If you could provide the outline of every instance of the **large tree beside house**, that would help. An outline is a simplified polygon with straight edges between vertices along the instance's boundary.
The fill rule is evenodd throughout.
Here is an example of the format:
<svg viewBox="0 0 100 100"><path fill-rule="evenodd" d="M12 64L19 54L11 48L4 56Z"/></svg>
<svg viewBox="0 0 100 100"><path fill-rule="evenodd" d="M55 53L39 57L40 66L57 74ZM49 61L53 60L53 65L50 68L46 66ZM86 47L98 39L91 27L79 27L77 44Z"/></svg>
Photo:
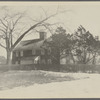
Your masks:
<svg viewBox="0 0 100 100"><path fill-rule="evenodd" d="M3 18L0 18L0 40L4 42L3 43L1 42L0 41L0 46L5 49L6 49L7 55L7 64L10 64L11 57L13 49L17 46L24 37L25 35L29 33L29 32L33 30L37 27L39 26L40 28L41 26L46 28L49 24L50 27L50 23L46 23L46 21L52 17L56 16L58 13L58 12L55 13L49 16L47 16L39 21L35 21L35 24L31 25L31 27L30 27L20 34L18 38L14 37L14 35L16 32L16 26L20 25L20 19L22 18L23 14L16 14L13 16L9 16L9 14L4 15ZM20 28L22 27L22 29L23 29L22 25ZM21 32L17 33L18 34Z"/></svg>
<svg viewBox="0 0 100 100"><path fill-rule="evenodd" d="M7 64L10 63L10 59L12 51L12 50L14 43L15 35L16 37L20 34L16 32L18 32L17 29L16 30L18 24L22 17L22 14L18 13L16 13L16 14L12 16L8 15L4 15L1 19L0 17L0 46L4 48L6 50L7 56L7 61L6 62Z"/></svg>
<svg viewBox="0 0 100 100"><path fill-rule="evenodd" d="M88 31L82 26L80 24L80 26L77 30L73 35L72 37L74 42L73 49L72 48L73 54L77 63L86 64L90 62L93 64L97 63L96 62L96 58L99 54L100 50L100 41L98 36L95 37Z"/></svg>
<svg viewBox="0 0 100 100"><path fill-rule="evenodd" d="M50 45L52 49L52 55L51 55L54 62L54 63L59 64L60 64L60 62L61 56L68 57L69 55L69 59L71 58L73 63L77 63L84 64L90 63L94 64L96 63L96 59L100 53L100 41L98 36L94 36L82 26L80 24L80 26L74 34L68 34L64 28L62 27L58 27L55 32L56 33L51 36L52 40L50 43Z"/></svg>
<svg viewBox="0 0 100 100"><path fill-rule="evenodd" d="M63 53L68 54L69 54L71 46L71 38L70 40L71 35L69 34L67 34L66 30L62 27L61 26L59 27L55 30L55 33L51 36L52 40L50 44L50 45L52 49L52 51L51 49L52 53L51 56L55 64L60 64L60 59L62 54L63 56Z"/></svg>

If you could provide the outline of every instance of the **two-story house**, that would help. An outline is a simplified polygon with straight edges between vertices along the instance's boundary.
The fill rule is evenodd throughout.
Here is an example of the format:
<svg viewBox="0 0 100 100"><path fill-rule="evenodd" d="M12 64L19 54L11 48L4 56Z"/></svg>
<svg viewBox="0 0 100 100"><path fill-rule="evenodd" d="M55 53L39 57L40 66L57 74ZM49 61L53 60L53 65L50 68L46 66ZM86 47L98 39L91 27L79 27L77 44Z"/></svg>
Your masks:
<svg viewBox="0 0 100 100"><path fill-rule="evenodd" d="M46 34L45 32L41 32L39 33L40 37L39 39L28 40L20 42L20 44L13 50L12 63L15 64L51 64L52 62L50 56L51 51L49 47L46 46L46 42L44 41L48 40L46 38ZM45 47L45 48L43 47L44 45Z"/></svg>

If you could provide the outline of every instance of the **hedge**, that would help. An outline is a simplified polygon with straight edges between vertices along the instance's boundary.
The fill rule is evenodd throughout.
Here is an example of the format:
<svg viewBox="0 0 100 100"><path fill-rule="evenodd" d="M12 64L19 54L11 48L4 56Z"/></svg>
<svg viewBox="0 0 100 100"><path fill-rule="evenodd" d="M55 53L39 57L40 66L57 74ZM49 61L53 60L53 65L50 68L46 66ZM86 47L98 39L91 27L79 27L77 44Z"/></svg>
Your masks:
<svg viewBox="0 0 100 100"><path fill-rule="evenodd" d="M80 72L78 71L85 72L99 72L100 74L100 65L93 65L79 64L68 64L64 65L50 64L46 65L48 64L31 64L29 65L9 65L11 66L5 65L0 65L0 71L16 70L38 70L53 71L68 72Z"/></svg>

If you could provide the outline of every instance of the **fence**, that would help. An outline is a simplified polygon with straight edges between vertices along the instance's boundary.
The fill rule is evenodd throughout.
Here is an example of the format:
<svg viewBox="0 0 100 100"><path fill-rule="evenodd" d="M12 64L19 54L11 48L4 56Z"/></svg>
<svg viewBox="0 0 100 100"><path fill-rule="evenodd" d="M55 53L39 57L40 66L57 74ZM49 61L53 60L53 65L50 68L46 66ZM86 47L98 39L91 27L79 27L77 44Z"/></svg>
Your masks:
<svg viewBox="0 0 100 100"><path fill-rule="evenodd" d="M39 64L31 64L27 65L15 65L13 66L12 64L11 69L14 70L40 70L51 71L49 70L54 71L60 71L60 65L53 65Z"/></svg>
<svg viewBox="0 0 100 100"><path fill-rule="evenodd" d="M93 65L79 64L71 64L61 65L53 64L55 65L51 64L52 65L48 64L50 65L42 64L38 65L40 64L31 64L29 65L10 65L12 66L4 65L0 65L0 71L16 70L39 70L52 71L67 72L79 72L77 71L86 72L96 72L100 73L100 65Z"/></svg>

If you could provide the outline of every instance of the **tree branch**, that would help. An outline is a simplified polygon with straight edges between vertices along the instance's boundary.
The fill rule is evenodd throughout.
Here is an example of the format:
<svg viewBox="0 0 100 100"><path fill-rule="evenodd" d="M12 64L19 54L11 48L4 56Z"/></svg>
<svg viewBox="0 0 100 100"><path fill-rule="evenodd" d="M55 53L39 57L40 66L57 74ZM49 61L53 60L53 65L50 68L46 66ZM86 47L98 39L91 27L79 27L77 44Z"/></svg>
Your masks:
<svg viewBox="0 0 100 100"><path fill-rule="evenodd" d="M4 26L7 28L7 26L0 18L0 21L3 25Z"/></svg>
<svg viewBox="0 0 100 100"><path fill-rule="evenodd" d="M6 47L0 43L0 46L4 48L5 50L6 48Z"/></svg>
<svg viewBox="0 0 100 100"><path fill-rule="evenodd" d="M37 27L38 25L51 18L52 17L53 17L59 13L55 13L57 14L54 14L48 17L37 23L31 27L20 36L14 44L11 49L11 50L22 40L25 35L33 29Z"/></svg>
<svg viewBox="0 0 100 100"><path fill-rule="evenodd" d="M12 30L13 30L18 22L22 17L22 15L18 17L15 22L12 21L13 26Z"/></svg>
<svg viewBox="0 0 100 100"><path fill-rule="evenodd" d="M6 32L2 29L0 29L0 31L1 31L6 34Z"/></svg>

